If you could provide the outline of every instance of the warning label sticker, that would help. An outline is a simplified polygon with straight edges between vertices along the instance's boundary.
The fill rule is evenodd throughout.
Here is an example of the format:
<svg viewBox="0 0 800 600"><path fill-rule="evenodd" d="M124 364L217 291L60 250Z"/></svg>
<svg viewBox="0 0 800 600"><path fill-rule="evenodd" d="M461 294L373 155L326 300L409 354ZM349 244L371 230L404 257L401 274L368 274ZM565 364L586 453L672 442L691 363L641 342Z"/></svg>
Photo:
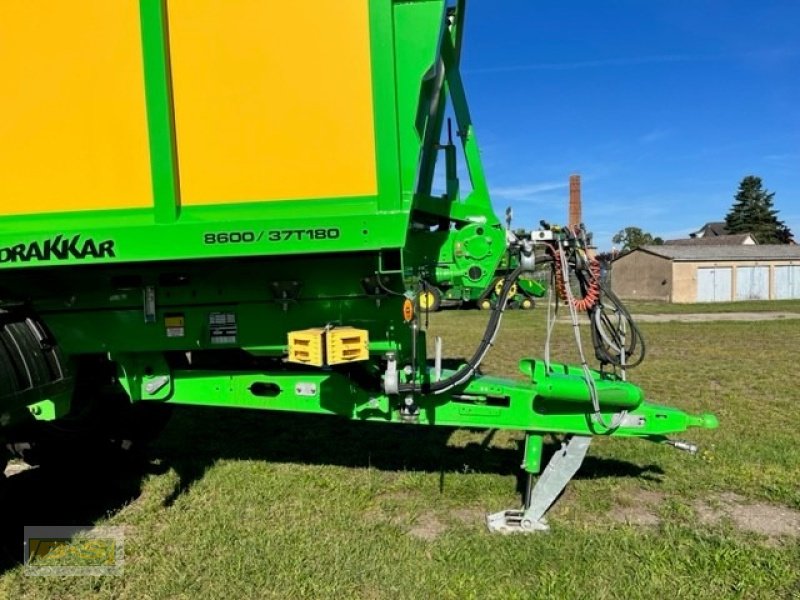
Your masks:
<svg viewBox="0 0 800 600"><path fill-rule="evenodd" d="M168 338L185 337L185 319L183 314L169 314L165 316L165 324L166 334Z"/></svg>
<svg viewBox="0 0 800 600"><path fill-rule="evenodd" d="M235 313L214 312L209 314L209 322L210 342L213 344L232 344L237 342L237 327Z"/></svg>

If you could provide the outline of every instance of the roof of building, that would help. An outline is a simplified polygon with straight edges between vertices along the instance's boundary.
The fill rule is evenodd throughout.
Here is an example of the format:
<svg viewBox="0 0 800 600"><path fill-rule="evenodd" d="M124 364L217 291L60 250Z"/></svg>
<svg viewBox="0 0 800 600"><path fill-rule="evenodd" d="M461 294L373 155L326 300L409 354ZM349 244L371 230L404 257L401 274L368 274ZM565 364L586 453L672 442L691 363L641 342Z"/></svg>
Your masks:
<svg viewBox="0 0 800 600"><path fill-rule="evenodd" d="M718 236L727 235L726 223L724 222L710 222L705 224L696 232L690 234L691 237Z"/></svg>
<svg viewBox="0 0 800 600"><path fill-rule="evenodd" d="M800 245L764 245L702 245L688 246L674 245L642 246L632 252L641 251L654 255L678 261L709 261L732 260L800 260ZM615 260L618 260L626 255L622 255Z"/></svg>
<svg viewBox="0 0 800 600"><path fill-rule="evenodd" d="M663 245L675 246L673 245L688 246L713 245L744 245L750 239L755 242L750 233L742 233L744 234L726 235L716 235L682 239L666 240Z"/></svg>

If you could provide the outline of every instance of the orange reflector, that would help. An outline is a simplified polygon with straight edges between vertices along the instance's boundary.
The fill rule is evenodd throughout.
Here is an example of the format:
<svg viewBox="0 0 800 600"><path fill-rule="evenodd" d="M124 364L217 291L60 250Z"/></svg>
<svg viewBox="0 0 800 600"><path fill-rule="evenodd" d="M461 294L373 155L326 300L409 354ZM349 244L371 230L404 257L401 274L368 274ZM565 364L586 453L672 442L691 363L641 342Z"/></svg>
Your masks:
<svg viewBox="0 0 800 600"><path fill-rule="evenodd" d="M414 304L410 299L406 298L403 305L403 317L406 322L410 322L414 317Z"/></svg>

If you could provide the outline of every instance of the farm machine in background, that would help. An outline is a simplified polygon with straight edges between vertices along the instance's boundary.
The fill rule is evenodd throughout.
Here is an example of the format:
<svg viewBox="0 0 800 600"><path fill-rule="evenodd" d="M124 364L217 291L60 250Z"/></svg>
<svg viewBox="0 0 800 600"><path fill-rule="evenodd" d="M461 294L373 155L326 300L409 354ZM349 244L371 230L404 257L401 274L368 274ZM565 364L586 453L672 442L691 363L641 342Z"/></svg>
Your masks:
<svg viewBox="0 0 800 600"><path fill-rule="evenodd" d="M459 67L464 29L464 1L319 0L310 11L307 3L177 0L46 0L0 5L0 56L7 85L0 101L6 119L0 144L0 433L9 450L34 449L55 431L73 431L119 440L142 438L160 417L147 409L186 405L290 411L420 427L502 428L525 432L524 471L538 474L544 436L561 433L566 441L526 495L523 508L491 515L488 525L497 531L530 531L546 527L544 514L578 468L593 436L636 437L662 443L691 427L716 427L716 419L646 402L643 390L626 380L625 369L641 359L642 341L624 308L599 283L579 230L544 227L522 238L505 229L492 209ZM526 382L483 375L480 368L496 337L512 292L538 265L553 268L574 322L579 309L589 314L599 369L528 358L519 360ZM426 354L425 331L413 304L451 247L458 270L476 287L496 293L480 343L466 360L444 362L440 344L432 357ZM458 145L445 144L446 194L431 193L448 102L456 118ZM472 192L460 195L454 158L460 152L468 170ZM495 278L501 256L510 257L499 289Z"/></svg>
<svg viewBox="0 0 800 600"><path fill-rule="evenodd" d="M519 265L518 256L501 248L498 252L481 236L474 234L482 228L474 228L461 233L447 236L446 242L438 244L438 261L421 279L416 305L423 312L434 312L446 307L474 306L486 311L497 306L506 279ZM545 296L546 287L542 281L535 279L531 273L526 273L512 283L505 303L507 309L529 310L534 308L536 299ZM493 274L487 278L483 267L476 265L476 260L488 263L485 268Z"/></svg>

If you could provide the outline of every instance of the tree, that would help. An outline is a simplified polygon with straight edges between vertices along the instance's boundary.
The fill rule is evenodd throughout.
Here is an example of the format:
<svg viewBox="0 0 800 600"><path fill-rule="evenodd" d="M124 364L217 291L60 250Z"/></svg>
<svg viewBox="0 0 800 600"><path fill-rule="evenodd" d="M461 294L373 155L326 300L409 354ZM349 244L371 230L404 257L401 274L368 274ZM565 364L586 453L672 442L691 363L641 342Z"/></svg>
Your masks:
<svg viewBox="0 0 800 600"><path fill-rule="evenodd" d="M725 218L726 228L729 234L749 233L761 244L782 244L789 243L792 238L792 233L782 220L777 219L778 211L773 208L773 200L775 193L762 188L762 179L751 175L743 178L734 199L734 203Z"/></svg>
<svg viewBox="0 0 800 600"><path fill-rule="evenodd" d="M634 227L630 226L623 229L612 237L612 242L621 245L621 251L626 252L631 251L643 245L661 245L664 243L662 238L654 236L638 227Z"/></svg>

